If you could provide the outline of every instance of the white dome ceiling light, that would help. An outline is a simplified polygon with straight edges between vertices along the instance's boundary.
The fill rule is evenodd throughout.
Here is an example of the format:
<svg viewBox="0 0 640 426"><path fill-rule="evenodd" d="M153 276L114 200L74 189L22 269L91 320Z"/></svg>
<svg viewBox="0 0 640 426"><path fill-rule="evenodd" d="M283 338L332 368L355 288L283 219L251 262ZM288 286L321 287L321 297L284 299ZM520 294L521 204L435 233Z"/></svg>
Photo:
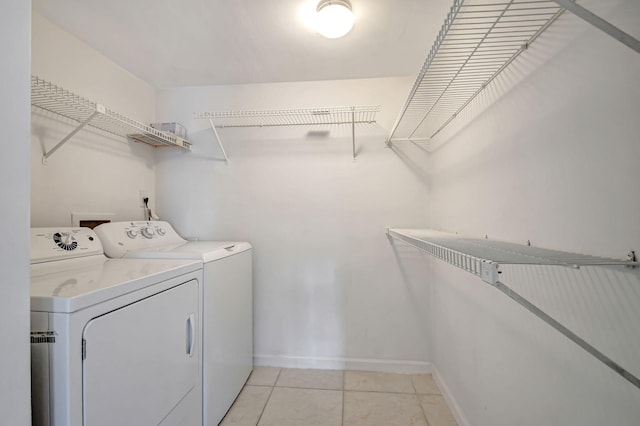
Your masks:
<svg viewBox="0 0 640 426"><path fill-rule="evenodd" d="M354 25L354 16L351 7L351 3L347 0L321 0L316 8L317 16L317 31L326 38L340 38L350 32Z"/></svg>

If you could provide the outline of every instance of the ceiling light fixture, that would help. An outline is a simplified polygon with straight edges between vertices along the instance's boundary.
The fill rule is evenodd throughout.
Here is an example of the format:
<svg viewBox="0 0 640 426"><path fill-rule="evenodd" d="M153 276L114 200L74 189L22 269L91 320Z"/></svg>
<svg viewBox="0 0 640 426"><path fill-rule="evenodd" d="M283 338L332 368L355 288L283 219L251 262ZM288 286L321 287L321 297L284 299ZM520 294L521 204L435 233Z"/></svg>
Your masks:
<svg viewBox="0 0 640 426"><path fill-rule="evenodd" d="M317 31L326 38L338 38L343 36L350 32L354 24L354 16L351 7L351 3L347 0L321 0L316 8L317 16Z"/></svg>

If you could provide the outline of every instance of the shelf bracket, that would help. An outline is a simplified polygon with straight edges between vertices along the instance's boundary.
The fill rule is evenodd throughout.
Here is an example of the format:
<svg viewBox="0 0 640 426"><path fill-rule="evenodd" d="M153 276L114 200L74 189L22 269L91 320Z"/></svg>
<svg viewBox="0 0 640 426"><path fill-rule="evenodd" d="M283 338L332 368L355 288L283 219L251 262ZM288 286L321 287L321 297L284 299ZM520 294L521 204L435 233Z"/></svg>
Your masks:
<svg viewBox="0 0 640 426"><path fill-rule="evenodd" d="M83 128L98 114L106 114L106 108L102 105L96 103L96 109L83 121L73 130L52 148L47 152L43 155L42 162L44 164L46 164L48 159L61 147L70 139Z"/></svg>
<svg viewBox="0 0 640 426"><path fill-rule="evenodd" d="M209 118L209 122L213 132L215 138L224 157L225 163L228 163L228 157L221 141L218 133L212 118Z"/></svg>
<svg viewBox="0 0 640 426"><path fill-rule="evenodd" d="M640 379L624 368L622 366L600 351L552 317L512 289L498 280L493 286L507 296L530 312L580 347L615 372L621 376L636 387L640 389Z"/></svg>
<svg viewBox="0 0 640 426"><path fill-rule="evenodd" d="M351 115L352 135L352 152L353 158L355 161L356 157L355 134L355 108L352 108Z"/></svg>
<svg viewBox="0 0 640 426"><path fill-rule="evenodd" d="M484 260L481 264L481 279L487 283L494 285L498 282L499 278L500 271L498 270L499 264L494 262Z"/></svg>
<svg viewBox="0 0 640 426"><path fill-rule="evenodd" d="M575 2L575 0L553 0L558 4L575 15L581 18L617 40L624 44L638 53L640 53L640 41L632 36L616 27Z"/></svg>

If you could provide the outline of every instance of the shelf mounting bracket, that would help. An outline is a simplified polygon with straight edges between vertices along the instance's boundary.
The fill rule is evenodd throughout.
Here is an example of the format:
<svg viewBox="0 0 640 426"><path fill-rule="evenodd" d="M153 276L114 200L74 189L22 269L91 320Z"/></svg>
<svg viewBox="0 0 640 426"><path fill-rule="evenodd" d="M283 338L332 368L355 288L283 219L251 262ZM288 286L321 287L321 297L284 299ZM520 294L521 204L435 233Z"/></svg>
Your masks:
<svg viewBox="0 0 640 426"><path fill-rule="evenodd" d="M212 118L209 118L209 122L219 147L224 157L225 163L228 163L228 157L221 141L218 133Z"/></svg>
<svg viewBox="0 0 640 426"><path fill-rule="evenodd" d="M497 289L540 319L580 347L615 372L621 376L636 387L640 389L640 379L636 376L582 338L572 331L515 291L500 281L491 284Z"/></svg>
<svg viewBox="0 0 640 426"><path fill-rule="evenodd" d="M98 114L102 114L106 113L106 108L102 105L96 103L96 109L83 121L74 129L52 148L47 152L43 155L42 162L44 164L46 164L48 159L61 147L70 139L83 128Z"/></svg>
<svg viewBox="0 0 640 426"><path fill-rule="evenodd" d="M596 15L587 9L576 3L575 0L553 0L558 4L575 15L586 21L617 40L624 44L638 53L640 53L640 41L629 34L621 30L607 21Z"/></svg>
<svg viewBox="0 0 640 426"><path fill-rule="evenodd" d="M355 134L355 107L352 107L351 115L352 135L352 152L353 158L355 161L356 157Z"/></svg>

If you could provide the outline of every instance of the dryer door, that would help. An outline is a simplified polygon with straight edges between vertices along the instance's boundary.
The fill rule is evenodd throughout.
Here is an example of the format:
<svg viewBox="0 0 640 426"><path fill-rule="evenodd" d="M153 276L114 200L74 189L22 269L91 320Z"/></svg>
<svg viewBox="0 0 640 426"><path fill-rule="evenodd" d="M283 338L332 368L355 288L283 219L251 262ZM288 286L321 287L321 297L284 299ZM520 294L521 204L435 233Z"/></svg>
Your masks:
<svg viewBox="0 0 640 426"><path fill-rule="evenodd" d="M197 393L199 378L197 337L195 327L198 309L198 283L193 280L91 320L85 327L83 337L86 342L86 358L83 362L84 425L157 425L171 417L171 413L183 400L198 400L186 395ZM194 424L201 422L201 418L194 418Z"/></svg>

